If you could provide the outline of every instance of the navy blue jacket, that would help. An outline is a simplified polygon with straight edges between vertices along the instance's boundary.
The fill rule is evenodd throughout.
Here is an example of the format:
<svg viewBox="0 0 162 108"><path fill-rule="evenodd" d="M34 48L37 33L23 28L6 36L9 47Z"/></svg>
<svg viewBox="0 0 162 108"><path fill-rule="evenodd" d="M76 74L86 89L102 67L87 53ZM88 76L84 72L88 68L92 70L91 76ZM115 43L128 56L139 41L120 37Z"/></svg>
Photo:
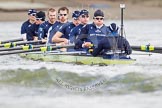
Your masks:
<svg viewBox="0 0 162 108"><path fill-rule="evenodd" d="M31 25L27 30L27 41L32 41L34 39L33 36L38 36L38 31L39 25L38 25L34 23L34 24Z"/></svg>
<svg viewBox="0 0 162 108"><path fill-rule="evenodd" d="M49 21L45 21L44 23L40 24L38 31L38 39L45 39L47 36L49 28L54 24L49 23Z"/></svg>
<svg viewBox="0 0 162 108"><path fill-rule="evenodd" d="M99 41L105 37L108 36L109 32L110 34L110 31L107 26L103 25L101 28L97 28L95 24L93 22L92 24L88 24L84 26L83 27L81 30L80 36L78 38L75 44L75 48L82 48L82 44L85 42L91 42L95 45L93 46L97 46Z"/></svg>
<svg viewBox="0 0 162 108"><path fill-rule="evenodd" d="M60 31L63 35L60 37L63 38L69 39L69 37L71 30L76 26L71 22L65 24L59 28L59 33Z"/></svg>
<svg viewBox="0 0 162 108"><path fill-rule="evenodd" d="M27 29L32 25L29 21L30 20L28 20L24 22L21 27L21 34L27 33Z"/></svg>
<svg viewBox="0 0 162 108"><path fill-rule="evenodd" d="M99 42L99 43L97 47L95 48L94 49L92 53L93 56L101 55L100 54L102 51L105 52L112 50L120 50L121 52L123 51L128 55L132 53L132 50L130 46L128 41L123 37L119 36L112 36L114 37L109 36L104 38Z"/></svg>
<svg viewBox="0 0 162 108"><path fill-rule="evenodd" d="M82 27L85 26L83 24L79 24L79 25L73 28L70 33L69 37L70 43L75 43L78 36L80 35Z"/></svg>
<svg viewBox="0 0 162 108"><path fill-rule="evenodd" d="M48 43L51 44L55 42L52 42L52 38L54 35L64 23L62 23L57 21L51 26L53 27L49 29L50 31L48 31L48 36L49 34L48 39ZM50 30L50 29L51 29L52 30Z"/></svg>

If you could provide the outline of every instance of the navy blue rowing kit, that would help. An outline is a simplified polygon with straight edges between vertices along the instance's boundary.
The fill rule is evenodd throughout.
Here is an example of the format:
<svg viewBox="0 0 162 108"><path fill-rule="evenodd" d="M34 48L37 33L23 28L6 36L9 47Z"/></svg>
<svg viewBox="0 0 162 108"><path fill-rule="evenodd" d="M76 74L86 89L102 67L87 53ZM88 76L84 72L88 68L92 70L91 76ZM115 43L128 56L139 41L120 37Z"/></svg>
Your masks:
<svg viewBox="0 0 162 108"><path fill-rule="evenodd" d="M84 26L83 27L81 30L80 36L78 38L76 43L75 44L75 48L82 48L82 44L85 42L91 42L96 46L97 46L99 41L105 37L109 35L110 31L108 27L104 25L102 27L98 28L96 26L93 22L92 24L88 24Z"/></svg>
<svg viewBox="0 0 162 108"><path fill-rule="evenodd" d="M28 21L30 20L28 20L24 22L21 27L21 34L26 34L27 32L27 28L28 30L31 26L33 24Z"/></svg>
<svg viewBox="0 0 162 108"><path fill-rule="evenodd" d="M38 31L39 25L38 25L34 23L34 24L31 25L27 30L27 41L33 41L34 40L34 36L38 37Z"/></svg>
<svg viewBox="0 0 162 108"><path fill-rule="evenodd" d="M48 39L48 42L49 44L53 44L55 42L52 42L52 38L54 35L64 23L62 23L57 21L49 28L48 35L49 35L47 41Z"/></svg>
<svg viewBox="0 0 162 108"><path fill-rule="evenodd" d="M68 23L67 23L60 27L58 31L62 33L63 35L60 37L63 38L69 39L69 37L71 30L76 26L72 23L74 22L70 22Z"/></svg>
<svg viewBox="0 0 162 108"><path fill-rule="evenodd" d="M107 52L108 51L121 51L121 54L124 50L124 53L128 55L132 53L132 50L130 46L128 41L123 37L119 36L112 36L114 37L108 36L110 37L106 37L101 40L96 48L95 47L92 53L93 56L101 55Z"/></svg>
<svg viewBox="0 0 162 108"><path fill-rule="evenodd" d="M38 31L38 39L41 40L39 39L43 39L47 38L48 31L49 29L53 24L49 23L49 21L45 21L44 23L40 24Z"/></svg>
<svg viewBox="0 0 162 108"><path fill-rule="evenodd" d="M79 25L73 28L70 33L69 37L70 43L75 43L78 36L80 35L82 27L85 26L83 24L79 24Z"/></svg>

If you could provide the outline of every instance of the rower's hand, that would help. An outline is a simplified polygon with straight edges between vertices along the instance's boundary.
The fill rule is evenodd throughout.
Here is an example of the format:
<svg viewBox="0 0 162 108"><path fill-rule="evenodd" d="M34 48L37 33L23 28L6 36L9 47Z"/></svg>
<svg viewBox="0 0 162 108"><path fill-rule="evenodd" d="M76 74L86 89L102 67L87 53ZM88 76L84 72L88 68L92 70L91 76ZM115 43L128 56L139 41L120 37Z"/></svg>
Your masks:
<svg viewBox="0 0 162 108"><path fill-rule="evenodd" d="M34 41L38 41L38 37L34 36Z"/></svg>
<svg viewBox="0 0 162 108"><path fill-rule="evenodd" d="M91 47L92 43L90 42L86 42L84 43L83 43L82 47L88 48Z"/></svg>
<svg viewBox="0 0 162 108"><path fill-rule="evenodd" d="M69 44L69 40L65 38L64 40L64 44Z"/></svg>
<svg viewBox="0 0 162 108"><path fill-rule="evenodd" d="M24 34L22 34L23 41L27 41L26 33Z"/></svg>
<svg viewBox="0 0 162 108"><path fill-rule="evenodd" d="M46 43L48 41L45 39L41 39L42 43Z"/></svg>

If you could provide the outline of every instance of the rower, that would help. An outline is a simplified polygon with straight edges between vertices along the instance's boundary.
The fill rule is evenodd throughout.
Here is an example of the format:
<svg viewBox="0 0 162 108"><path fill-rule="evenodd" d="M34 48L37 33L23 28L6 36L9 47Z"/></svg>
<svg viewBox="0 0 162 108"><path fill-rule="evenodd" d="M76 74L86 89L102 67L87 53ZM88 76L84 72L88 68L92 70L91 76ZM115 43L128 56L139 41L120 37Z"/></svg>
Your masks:
<svg viewBox="0 0 162 108"><path fill-rule="evenodd" d="M43 41L41 42L46 42L47 40L47 36L48 30L55 22L56 24L56 10L53 8L49 8L47 12L48 21L43 22L45 23L40 24L38 31L38 39L41 40Z"/></svg>
<svg viewBox="0 0 162 108"><path fill-rule="evenodd" d="M110 29L111 33L110 32L109 36L106 37L101 40L96 48L95 47L92 53L93 56L104 55L104 57L114 57L115 54L115 57L117 53L119 58L121 57L124 57L126 55L130 55L132 52L132 50L129 43L126 38L123 38L125 37L119 35L118 31L119 27L117 27L115 23L112 23L108 28Z"/></svg>
<svg viewBox="0 0 162 108"><path fill-rule="evenodd" d="M107 35L110 36L118 36L119 34L118 30L119 32L119 27L115 24L117 23L111 23L109 27L108 25L108 27L110 31L111 32Z"/></svg>
<svg viewBox="0 0 162 108"><path fill-rule="evenodd" d="M53 42L63 44L68 44L69 42L69 35L71 30L75 27L80 24L79 15L80 17L80 11L74 11L72 14L73 21L65 24L61 27L60 28L53 37L52 40Z"/></svg>
<svg viewBox="0 0 162 108"><path fill-rule="evenodd" d="M108 27L104 24L104 15L103 11L99 10L96 10L94 13L93 19L93 23L92 24L88 24L84 26L81 30L80 36L78 38L76 43L75 44L75 48L78 49L82 49L80 50L88 48L92 45L91 44L92 42L95 46L99 44L97 43L103 38L108 35L110 31L109 31Z"/></svg>
<svg viewBox="0 0 162 108"><path fill-rule="evenodd" d="M50 27L48 31L47 44L52 44L55 42L52 42L52 38L62 25L66 24L67 22L68 24L68 20L69 10L67 7L62 7L58 9L58 21L55 21L57 22L53 24L52 27Z"/></svg>
<svg viewBox="0 0 162 108"><path fill-rule="evenodd" d="M35 9L29 9L28 12L28 20L24 22L21 26L21 34L23 38L24 42L26 40L31 40L26 38L28 37L26 36L27 34L27 28L28 30L31 26L31 25L35 23L36 19L36 17L35 17L37 12L36 11Z"/></svg>
<svg viewBox="0 0 162 108"><path fill-rule="evenodd" d="M43 23L45 20L45 12L41 11L39 11L36 15L36 22L33 24L31 26L27 31L27 41L33 41L34 39L34 41L38 40L38 31L39 25Z"/></svg>
<svg viewBox="0 0 162 108"><path fill-rule="evenodd" d="M78 26L74 27L70 33L69 37L70 43L75 43L77 38L80 34L81 30L82 27L88 24L89 20L89 12L86 10L84 9L80 11L80 17L79 15L80 24Z"/></svg>

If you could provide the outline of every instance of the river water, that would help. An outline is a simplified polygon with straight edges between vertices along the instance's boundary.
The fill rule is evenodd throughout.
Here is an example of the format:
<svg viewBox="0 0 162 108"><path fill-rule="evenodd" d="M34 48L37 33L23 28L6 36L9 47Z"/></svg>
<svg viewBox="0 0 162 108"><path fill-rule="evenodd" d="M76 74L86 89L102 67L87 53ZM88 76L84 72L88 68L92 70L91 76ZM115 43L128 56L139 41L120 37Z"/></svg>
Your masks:
<svg viewBox="0 0 162 108"><path fill-rule="evenodd" d="M125 65L94 66L85 65L81 65L61 63L44 62L40 61L34 61L21 58L17 55L12 55L0 56L0 108L52 108L90 108L108 108L106 107L115 108L158 108L162 108L161 98L162 100L162 54L152 54L151 56L147 53L133 51L132 58L137 59L133 64ZM155 46L161 46L162 38L162 33L161 29L162 25L162 20L128 20L124 22L125 31L127 39L128 39L131 45L146 45L150 43ZM0 22L0 40L4 40L13 39L20 37L20 27L22 22ZM110 24L112 21L106 21L106 24ZM115 21L116 22L120 25L120 21Z"/></svg>

